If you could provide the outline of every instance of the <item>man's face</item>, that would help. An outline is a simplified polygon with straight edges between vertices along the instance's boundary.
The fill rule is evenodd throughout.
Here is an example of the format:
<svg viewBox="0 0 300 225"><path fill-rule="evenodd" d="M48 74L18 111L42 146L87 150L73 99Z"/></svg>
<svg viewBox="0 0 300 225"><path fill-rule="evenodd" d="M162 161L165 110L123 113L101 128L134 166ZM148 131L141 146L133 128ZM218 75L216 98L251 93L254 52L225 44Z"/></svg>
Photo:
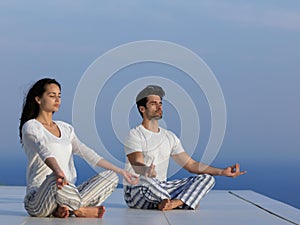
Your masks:
<svg viewBox="0 0 300 225"><path fill-rule="evenodd" d="M146 108L143 107L144 112L144 118L146 118L150 120L153 119L161 119L162 117L163 112L162 111L162 102L160 97L156 95L149 95L148 97L148 101L146 105Z"/></svg>

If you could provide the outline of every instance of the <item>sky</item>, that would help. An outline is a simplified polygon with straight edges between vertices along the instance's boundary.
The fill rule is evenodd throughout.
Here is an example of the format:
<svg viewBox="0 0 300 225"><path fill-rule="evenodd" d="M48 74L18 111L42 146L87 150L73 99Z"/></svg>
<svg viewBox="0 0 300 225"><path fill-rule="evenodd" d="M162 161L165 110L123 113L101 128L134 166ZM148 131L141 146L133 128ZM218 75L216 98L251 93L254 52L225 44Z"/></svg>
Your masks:
<svg viewBox="0 0 300 225"><path fill-rule="evenodd" d="M180 1L176 0L154 1L137 0L127 1L68 1L64 0L43 2L39 1L23 1L5 0L0 2L0 74L2 82L1 106L1 160L0 183L7 185L25 185L25 175L26 159L21 147L18 136L18 126L24 96L29 87L37 80L44 77L56 78L62 84L62 106L53 118L74 124L77 133L82 140L102 153L101 148L110 149L105 154L121 163L124 159L122 148L122 138L127 127L133 127L141 121L134 105L134 95L147 83L151 82L165 85L168 91L164 103L164 117L160 124L171 130L184 139L183 144L197 159L201 159L210 137L213 124L220 125L218 117L226 117L226 129L223 135L221 125L219 136L222 141L211 164L218 167L223 167L239 162L242 168L248 171L247 175L233 180L220 180L221 188L236 188L251 189L300 208L300 201L295 200L291 193L295 195L300 186L299 174L300 146L299 64L300 54L300 1L230 1L202 0ZM172 58L179 64L189 62L183 53L170 55L157 47L153 53L158 60L137 62L129 64L125 63L139 48L125 48L140 43L146 43L137 54L142 57L145 52L143 48L150 40L163 46L172 45L176 53L188 51L190 55L197 56L202 69L209 69L209 75L215 85L220 87L223 98L217 105L211 105L211 95L207 92L213 90L200 85L204 78L200 73L196 79L187 72L171 64L161 62L161 57ZM107 68L116 61L120 63L116 71L108 76L106 80L99 81L107 75L100 73L84 86L84 79L88 77L93 67ZM95 124L96 133L89 130L85 120ZM283 187L290 195L279 195L278 187ZM108 54L111 54L111 61L101 64ZM117 50L125 51L125 59L119 56ZM223 104L226 106L226 114L219 114ZM118 131L116 121L123 121L120 126L124 130ZM92 86L97 84L96 93L91 94ZM284 186L281 181L276 182L276 177L283 177ZM92 108L94 114L87 110L82 105ZM123 115L120 107L126 105ZM84 167L83 162L79 161L79 167ZM86 105L94 99L93 105ZM191 117L186 116L187 111L191 113ZM251 186L251 182L256 182L255 186ZM101 138L96 141L93 136Z"/></svg>

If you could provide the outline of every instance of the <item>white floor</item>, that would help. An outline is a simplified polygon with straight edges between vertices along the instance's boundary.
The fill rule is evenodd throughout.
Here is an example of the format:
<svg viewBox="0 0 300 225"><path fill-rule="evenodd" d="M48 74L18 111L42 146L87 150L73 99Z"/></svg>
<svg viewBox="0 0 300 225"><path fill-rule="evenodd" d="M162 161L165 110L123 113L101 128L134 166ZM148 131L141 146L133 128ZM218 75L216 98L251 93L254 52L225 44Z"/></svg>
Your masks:
<svg viewBox="0 0 300 225"><path fill-rule="evenodd" d="M0 224L10 225L19 224L35 225L46 224L75 224L87 224L91 225L95 224L116 225L191 225L195 224L214 225L242 225L265 224L269 225L296 224L300 224L300 210L249 190L234 191L216 190L212 190L202 201L198 210L176 210L163 212L155 210L143 210L129 209L124 202L122 196L122 189L118 189L108 198L104 204L106 207L106 212L103 219L90 219L76 218L72 217L67 219L49 218L35 218L29 217L23 207L23 199L25 192L25 187L7 186L0 186Z"/></svg>

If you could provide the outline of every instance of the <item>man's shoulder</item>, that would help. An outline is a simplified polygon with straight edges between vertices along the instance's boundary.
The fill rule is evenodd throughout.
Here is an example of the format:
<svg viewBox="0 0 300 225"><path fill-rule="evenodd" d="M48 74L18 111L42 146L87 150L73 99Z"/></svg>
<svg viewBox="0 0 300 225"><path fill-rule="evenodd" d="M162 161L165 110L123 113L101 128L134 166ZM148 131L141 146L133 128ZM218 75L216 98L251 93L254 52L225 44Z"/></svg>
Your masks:
<svg viewBox="0 0 300 225"><path fill-rule="evenodd" d="M142 129L141 125L137 125L136 127L130 129L129 132L128 136L137 136L138 134L138 136L142 133Z"/></svg>
<svg viewBox="0 0 300 225"><path fill-rule="evenodd" d="M177 138L177 136L173 131L160 127L160 129L161 133L173 136L176 136Z"/></svg>

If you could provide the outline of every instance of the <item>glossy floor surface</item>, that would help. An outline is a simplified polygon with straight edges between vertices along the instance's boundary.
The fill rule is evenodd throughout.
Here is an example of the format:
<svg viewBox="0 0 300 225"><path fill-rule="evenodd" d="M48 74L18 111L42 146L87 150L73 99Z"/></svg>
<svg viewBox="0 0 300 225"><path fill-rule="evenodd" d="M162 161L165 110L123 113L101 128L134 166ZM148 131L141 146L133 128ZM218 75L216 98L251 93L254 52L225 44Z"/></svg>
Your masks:
<svg viewBox="0 0 300 225"><path fill-rule="evenodd" d="M23 199L25 191L25 187L9 186L0 186L0 224L10 225L19 224L30 225L51 224L55 225L64 224L70 224L74 225L79 224L130 225L191 225L195 224L216 225L231 224L229 225L262 224L272 225L293 224L300 224L300 210L249 190L238 190L233 191L221 190L213 190L204 198L200 204L200 208L196 210L175 210L162 212L157 210L145 210L129 209L124 202L122 196L122 189L118 189L105 201L106 213L102 219L95 219L77 218L71 217L66 219L52 218L35 218L29 217L23 207Z"/></svg>

